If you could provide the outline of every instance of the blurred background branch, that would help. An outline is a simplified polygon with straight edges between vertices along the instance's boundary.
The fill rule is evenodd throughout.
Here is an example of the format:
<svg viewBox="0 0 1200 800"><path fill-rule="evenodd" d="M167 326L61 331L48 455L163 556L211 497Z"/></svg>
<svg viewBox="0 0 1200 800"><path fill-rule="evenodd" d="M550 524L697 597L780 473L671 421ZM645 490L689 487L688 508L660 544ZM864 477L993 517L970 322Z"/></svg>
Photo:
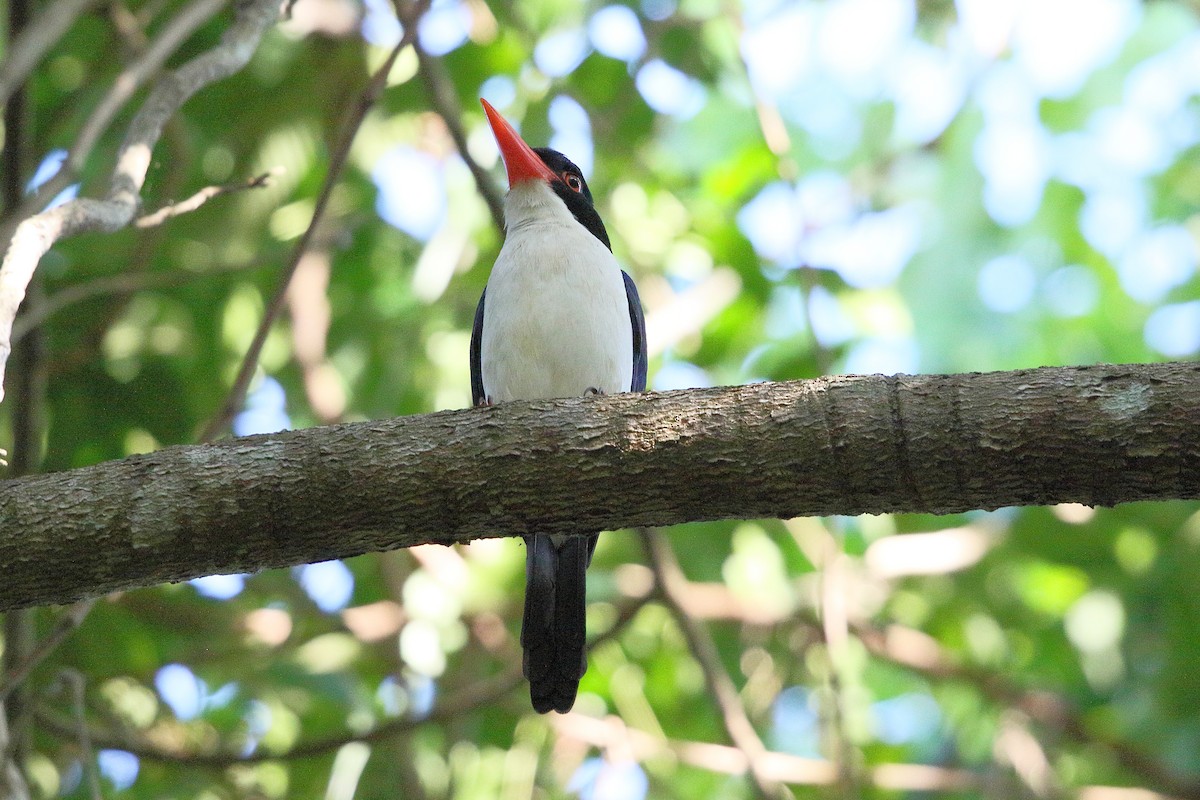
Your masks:
<svg viewBox="0 0 1200 800"><path fill-rule="evenodd" d="M330 160L328 171L307 226L294 249L260 321L224 403L208 423L199 437L200 442L210 442L223 432L244 402L249 385L258 368L259 357L269 332L284 306L288 288L322 221L323 215L341 174L357 133L367 114L379 99L396 59L411 44L421 17L428 5L428 0L414 0L408 7L404 21L406 31L368 81L350 107L350 113L345 117Z"/></svg>
<svg viewBox="0 0 1200 800"><path fill-rule="evenodd" d="M729 739L743 755L757 794L762 798L780 798L793 796L784 787L766 775L762 764L766 749L746 714L731 678L722 665L715 645L705 628L688 614L679 597L685 580L668 542L654 530L639 530L654 577L659 596L678 624L693 656L700 665L709 692L721 715Z"/></svg>
<svg viewBox="0 0 1200 800"><path fill-rule="evenodd" d="M161 79L130 124L115 164L107 200L75 199L27 218L20 210L11 220L11 239L0 267L0 381L11 349L10 336L16 314L39 260L58 240L90 230L116 231L130 222L140 202L140 192L151 162L151 153L168 119L199 89L240 69L253 53L260 37L274 22L277 10L273 2L246 3L220 45L201 55ZM147 49L144 56L122 75L83 128L66 164L76 170L114 114L131 97L133 90L164 62L190 32L218 10L221 4L215 0L194 0Z"/></svg>

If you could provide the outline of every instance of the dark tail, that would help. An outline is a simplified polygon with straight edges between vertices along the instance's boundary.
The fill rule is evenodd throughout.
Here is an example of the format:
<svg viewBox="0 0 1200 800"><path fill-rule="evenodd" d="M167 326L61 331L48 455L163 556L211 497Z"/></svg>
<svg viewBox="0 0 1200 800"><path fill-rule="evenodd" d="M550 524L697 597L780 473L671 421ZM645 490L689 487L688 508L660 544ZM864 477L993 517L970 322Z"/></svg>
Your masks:
<svg viewBox="0 0 1200 800"><path fill-rule="evenodd" d="M580 678L586 672L585 631L585 576L598 536L566 536L557 547L549 535L537 534L525 537L527 548L527 581L521 641L524 650L523 671L529 681L532 705L539 714L552 710L566 714L573 706Z"/></svg>

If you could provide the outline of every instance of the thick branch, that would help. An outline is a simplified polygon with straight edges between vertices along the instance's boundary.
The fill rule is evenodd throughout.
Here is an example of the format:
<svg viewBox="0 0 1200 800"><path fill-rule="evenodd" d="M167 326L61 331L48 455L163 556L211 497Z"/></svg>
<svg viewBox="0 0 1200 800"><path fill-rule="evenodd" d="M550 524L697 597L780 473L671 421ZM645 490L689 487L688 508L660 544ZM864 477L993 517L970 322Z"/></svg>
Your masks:
<svg viewBox="0 0 1200 800"><path fill-rule="evenodd" d="M1200 499L1200 363L1059 368L948 376L856 376L700 390L527 402L260 436L162 451L57 474L24 477L0 485L0 609L76 600L101 593L210 574L253 571L413 545L542 532L579 532L710 519L897 512L955 513L972 509L1073 502L1102 506L1144 499Z"/></svg>

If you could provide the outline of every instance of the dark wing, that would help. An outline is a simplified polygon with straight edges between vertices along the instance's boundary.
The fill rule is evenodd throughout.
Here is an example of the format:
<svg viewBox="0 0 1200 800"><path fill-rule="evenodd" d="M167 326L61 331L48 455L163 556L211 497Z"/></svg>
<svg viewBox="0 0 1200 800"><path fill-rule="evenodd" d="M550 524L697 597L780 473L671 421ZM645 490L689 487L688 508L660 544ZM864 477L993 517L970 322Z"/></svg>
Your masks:
<svg viewBox="0 0 1200 800"><path fill-rule="evenodd" d="M644 314L636 286L628 273L622 271L633 335L633 375L631 391L639 392L646 390L648 360ZM477 325L481 327L482 323L482 299L477 317Z"/></svg>
<svg viewBox="0 0 1200 800"><path fill-rule="evenodd" d="M474 319L470 342L470 370L473 405L479 406L484 401L486 397L483 385L481 366L481 344L484 313L484 304L486 293L486 288L478 304Z"/></svg>

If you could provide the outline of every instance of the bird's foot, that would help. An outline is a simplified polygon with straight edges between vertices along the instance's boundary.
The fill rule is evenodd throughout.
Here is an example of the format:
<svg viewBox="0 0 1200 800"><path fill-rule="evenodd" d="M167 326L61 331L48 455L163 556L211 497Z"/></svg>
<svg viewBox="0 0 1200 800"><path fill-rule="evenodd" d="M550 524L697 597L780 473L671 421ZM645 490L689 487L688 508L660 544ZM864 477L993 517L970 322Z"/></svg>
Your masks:
<svg viewBox="0 0 1200 800"><path fill-rule="evenodd" d="M598 387L588 387L585 391L585 395L605 395L606 393L604 390Z"/></svg>
<svg viewBox="0 0 1200 800"><path fill-rule="evenodd" d="M489 407L493 405L493 402L490 396L485 396L476 403L476 407Z"/></svg>

